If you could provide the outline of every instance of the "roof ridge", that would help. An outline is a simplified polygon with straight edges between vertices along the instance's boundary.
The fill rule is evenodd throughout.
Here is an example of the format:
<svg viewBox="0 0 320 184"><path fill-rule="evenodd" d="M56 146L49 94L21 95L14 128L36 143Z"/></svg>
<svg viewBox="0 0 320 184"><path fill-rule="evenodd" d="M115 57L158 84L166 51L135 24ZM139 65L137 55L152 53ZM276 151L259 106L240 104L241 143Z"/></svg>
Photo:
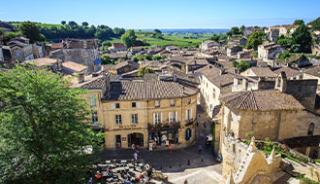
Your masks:
<svg viewBox="0 0 320 184"><path fill-rule="evenodd" d="M252 89L251 91L250 89L251 95L252 93L252 98L255 106L258 111L259 109L259 108L257 104L255 96Z"/></svg>
<svg viewBox="0 0 320 184"><path fill-rule="evenodd" d="M247 93L245 97L243 98L239 104L239 109L240 107L245 100L246 100L250 93Z"/></svg>

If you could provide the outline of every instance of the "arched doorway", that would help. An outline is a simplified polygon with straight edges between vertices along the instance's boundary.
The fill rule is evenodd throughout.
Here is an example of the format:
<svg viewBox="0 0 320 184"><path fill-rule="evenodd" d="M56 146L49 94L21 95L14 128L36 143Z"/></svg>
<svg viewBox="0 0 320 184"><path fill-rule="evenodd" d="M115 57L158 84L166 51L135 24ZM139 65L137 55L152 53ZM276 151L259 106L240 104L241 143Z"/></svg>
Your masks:
<svg viewBox="0 0 320 184"><path fill-rule="evenodd" d="M144 137L142 133L130 133L132 134L128 134L128 147L130 147L133 145L131 144L137 145L141 147L145 146L144 145L144 142L143 137Z"/></svg>
<svg viewBox="0 0 320 184"><path fill-rule="evenodd" d="M315 127L315 124L314 123L310 123L308 129L308 136L313 136Z"/></svg>

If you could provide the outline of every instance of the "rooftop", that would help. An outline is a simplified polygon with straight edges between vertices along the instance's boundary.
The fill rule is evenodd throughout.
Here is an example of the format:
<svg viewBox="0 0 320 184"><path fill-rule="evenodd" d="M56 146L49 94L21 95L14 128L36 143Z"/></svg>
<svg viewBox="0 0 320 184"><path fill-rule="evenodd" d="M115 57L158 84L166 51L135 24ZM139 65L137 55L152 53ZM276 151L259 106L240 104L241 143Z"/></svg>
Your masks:
<svg viewBox="0 0 320 184"><path fill-rule="evenodd" d="M288 94L286 94L276 90L259 90L257 91L248 91L236 92L230 93L221 97L221 101L228 107L233 109L246 110L262 111L279 110L295 110L304 109L304 107L300 104L301 103L292 96Z"/></svg>
<svg viewBox="0 0 320 184"><path fill-rule="evenodd" d="M172 81L152 80L120 80L111 82L111 92L109 100L141 100L154 99L175 98L184 97L195 94L198 92L197 88L192 87L183 85L177 82Z"/></svg>

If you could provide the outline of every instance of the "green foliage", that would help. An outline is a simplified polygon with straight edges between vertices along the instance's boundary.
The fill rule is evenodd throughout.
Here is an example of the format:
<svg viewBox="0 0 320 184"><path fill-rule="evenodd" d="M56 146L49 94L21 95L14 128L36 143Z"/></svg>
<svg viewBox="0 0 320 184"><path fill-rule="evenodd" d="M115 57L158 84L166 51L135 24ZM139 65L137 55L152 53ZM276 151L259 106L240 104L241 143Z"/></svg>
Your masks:
<svg viewBox="0 0 320 184"><path fill-rule="evenodd" d="M113 30L114 35L118 38L122 37L120 36L123 35L125 33L125 29L123 28L121 28L115 27Z"/></svg>
<svg viewBox="0 0 320 184"><path fill-rule="evenodd" d="M114 36L113 30L109 27L104 25L99 25L96 30L95 37L101 40L106 40Z"/></svg>
<svg viewBox="0 0 320 184"><path fill-rule="evenodd" d="M12 39L13 38L19 37L23 35L22 34L21 32L4 32L3 39L4 42L6 42Z"/></svg>
<svg viewBox="0 0 320 184"><path fill-rule="evenodd" d="M102 45L101 49L103 50L107 50L109 46L110 47L112 45L110 41L103 41L101 45Z"/></svg>
<svg viewBox="0 0 320 184"><path fill-rule="evenodd" d="M136 37L134 30L130 30L126 31L121 37L121 40L123 43L124 44L128 47L129 47L135 46L135 43L137 39L137 35Z"/></svg>
<svg viewBox="0 0 320 184"><path fill-rule="evenodd" d="M102 64L106 65L109 64L114 64L114 61L106 54L102 54L104 55L101 55Z"/></svg>
<svg viewBox="0 0 320 184"><path fill-rule="evenodd" d="M152 60L156 61L160 61L164 59L165 59L165 57L158 54L156 55L154 55L152 56Z"/></svg>
<svg viewBox="0 0 320 184"><path fill-rule="evenodd" d="M20 32L25 36L30 39L31 42L33 43L37 41L44 41L44 39L45 39L43 35L41 35L40 31L36 24L29 21L25 22L23 22L19 27Z"/></svg>
<svg viewBox="0 0 320 184"><path fill-rule="evenodd" d="M239 35L243 34L241 31L239 27L232 27L230 31L228 32L227 33L228 36Z"/></svg>
<svg viewBox="0 0 320 184"><path fill-rule="evenodd" d="M293 43L295 49L291 49L295 52L311 53L312 41L312 36L308 29L306 25L302 24L296 29L292 35Z"/></svg>
<svg viewBox="0 0 320 184"><path fill-rule="evenodd" d="M236 60L233 64L235 68L236 67L240 72L242 72L248 69L249 67L250 69L250 63L246 61L241 60L237 62Z"/></svg>
<svg viewBox="0 0 320 184"><path fill-rule="evenodd" d="M133 60L136 62L140 61L149 60L149 61L153 59L152 55L144 54L146 55L140 54L135 54L137 55L133 56Z"/></svg>
<svg viewBox="0 0 320 184"><path fill-rule="evenodd" d="M97 134L93 133L87 121L88 113L88 107L79 95L81 94L79 90L69 88L66 81L63 81L62 77L47 71L35 69L31 65L26 68L18 67L8 71L0 73L0 100L2 104L0 108L0 183L32 183L36 184L84 183L83 179L89 166L89 157L82 151L86 145L92 145L95 149L98 148L97 142L101 143L101 134Z"/></svg>
<svg viewBox="0 0 320 184"><path fill-rule="evenodd" d="M278 59L283 60L289 59L292 55L289 51L286 50L284 51L278 55Z"/></svg>
<svg viewBox="0 0 320 184"><path fill-rule="evenodd" d="M138 74L136 74L140 77L144 77L143 76L148 73L153 73L154 71L153 70L149 68L143 67L144 68L140 68L138 71Z"/></svg>
<svg viewBox="0 0 320 184"><path fill-rule="evenodd" d="M293 41L294 40L290 37L287 37L283 35L281 35L276 42L278 44L282 46L283 46L283 47L288 49L292 47Z"/></svg>
<svg viewBox="0 0 320 184"><path fill-rule="evenodd" d="M246 47L248 49L252 49L257 50L258 46L262 44L265 39L265 35L266 36L264 32L260 31L256 31L254 32L249 36Z"/></svg>
<svg viewBox="0 0 320 184"><path fill-rule="evenodd" d="M316 30L320 30L320 17L318 17L318 18L310 22L310 23L308 24L312 26L312 30L315 31Z"/></svg>
<svg viewBox="0 0 320 184"><path fill-rule="evenodd" d="M217 42L221 42L219 43L224 42L227 40L227 35L225 34L213 34L211 38L209 39L214 41Z"/></svg>
<svg viewBox="0 0 320 184"><path fill-rule="evenodd" d="M303 20L302 19L298 19L294 21L293 25L300 26L300 25L304 25L305 24Z"/></svg>

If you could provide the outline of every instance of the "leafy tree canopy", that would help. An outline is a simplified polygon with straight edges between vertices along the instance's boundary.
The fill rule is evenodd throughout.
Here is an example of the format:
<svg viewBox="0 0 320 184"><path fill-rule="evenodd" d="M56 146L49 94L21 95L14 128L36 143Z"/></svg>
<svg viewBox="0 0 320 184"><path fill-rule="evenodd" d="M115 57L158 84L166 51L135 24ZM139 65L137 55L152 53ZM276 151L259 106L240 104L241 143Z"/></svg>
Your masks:
<svg viewBox="0 0 320 184"><path fill-rule="evenodd" d="M241 60L241 61L236 62L238 61L236 61L233 63L234 67L235 67L241 72L242 72L248 69L249 67L250 69L250 63L246 61Z"/></svg>
<svg viewBox="0 0 320 184"><path fill-rule="evenodd" d="M75 89L68 88L67 82L60 76L47 71L34 69L29 66L28 68L18 67L8 71L0 73L0 132L0 183L33 183L35 184L84 183L83 179L88 168L88 156L83 151L85 146L91 145L96 148L99 136L92 132L91 128L87 125L88 109L86 104L80 97L80 91Z"/></svg>
<svg viewBox="0 0 320 184"><path fill-rule="evenodd" d="M246 48L251 49L257 50L258 46L262 44L265 39L265 35L266 36L264 32L260 31L256 31L252 33L249 37L247 43Z"/></svg>
<svg viewBox="0 0 320 184"><path fill-rule="evenodd" d="M307 27L305 24L302 24L296 29L292 35L293 42L294 48L295 46L294 52L298 52L309 53L311 52L312 42L312 36Z"/></svg>
<svg viewBox="0 0 320 184"><path fill-rule="evenodd" d="M121 37L121 40L123 43L124 44L128 47L130 47L134 46L136 41L137 41L137 36L135 34L134 30L130 30L126 31Z"/></svg>
<svg viewBox="0 0 320 184"><path fill-rule="evenodd" d="M37 41L44 41L44 39L45 39L43 35L41 35L40 31L35 23L28 21L27 22L23 22L19 27L19 29L23 35L30 39L31 42L33 43Z"/></svg>

